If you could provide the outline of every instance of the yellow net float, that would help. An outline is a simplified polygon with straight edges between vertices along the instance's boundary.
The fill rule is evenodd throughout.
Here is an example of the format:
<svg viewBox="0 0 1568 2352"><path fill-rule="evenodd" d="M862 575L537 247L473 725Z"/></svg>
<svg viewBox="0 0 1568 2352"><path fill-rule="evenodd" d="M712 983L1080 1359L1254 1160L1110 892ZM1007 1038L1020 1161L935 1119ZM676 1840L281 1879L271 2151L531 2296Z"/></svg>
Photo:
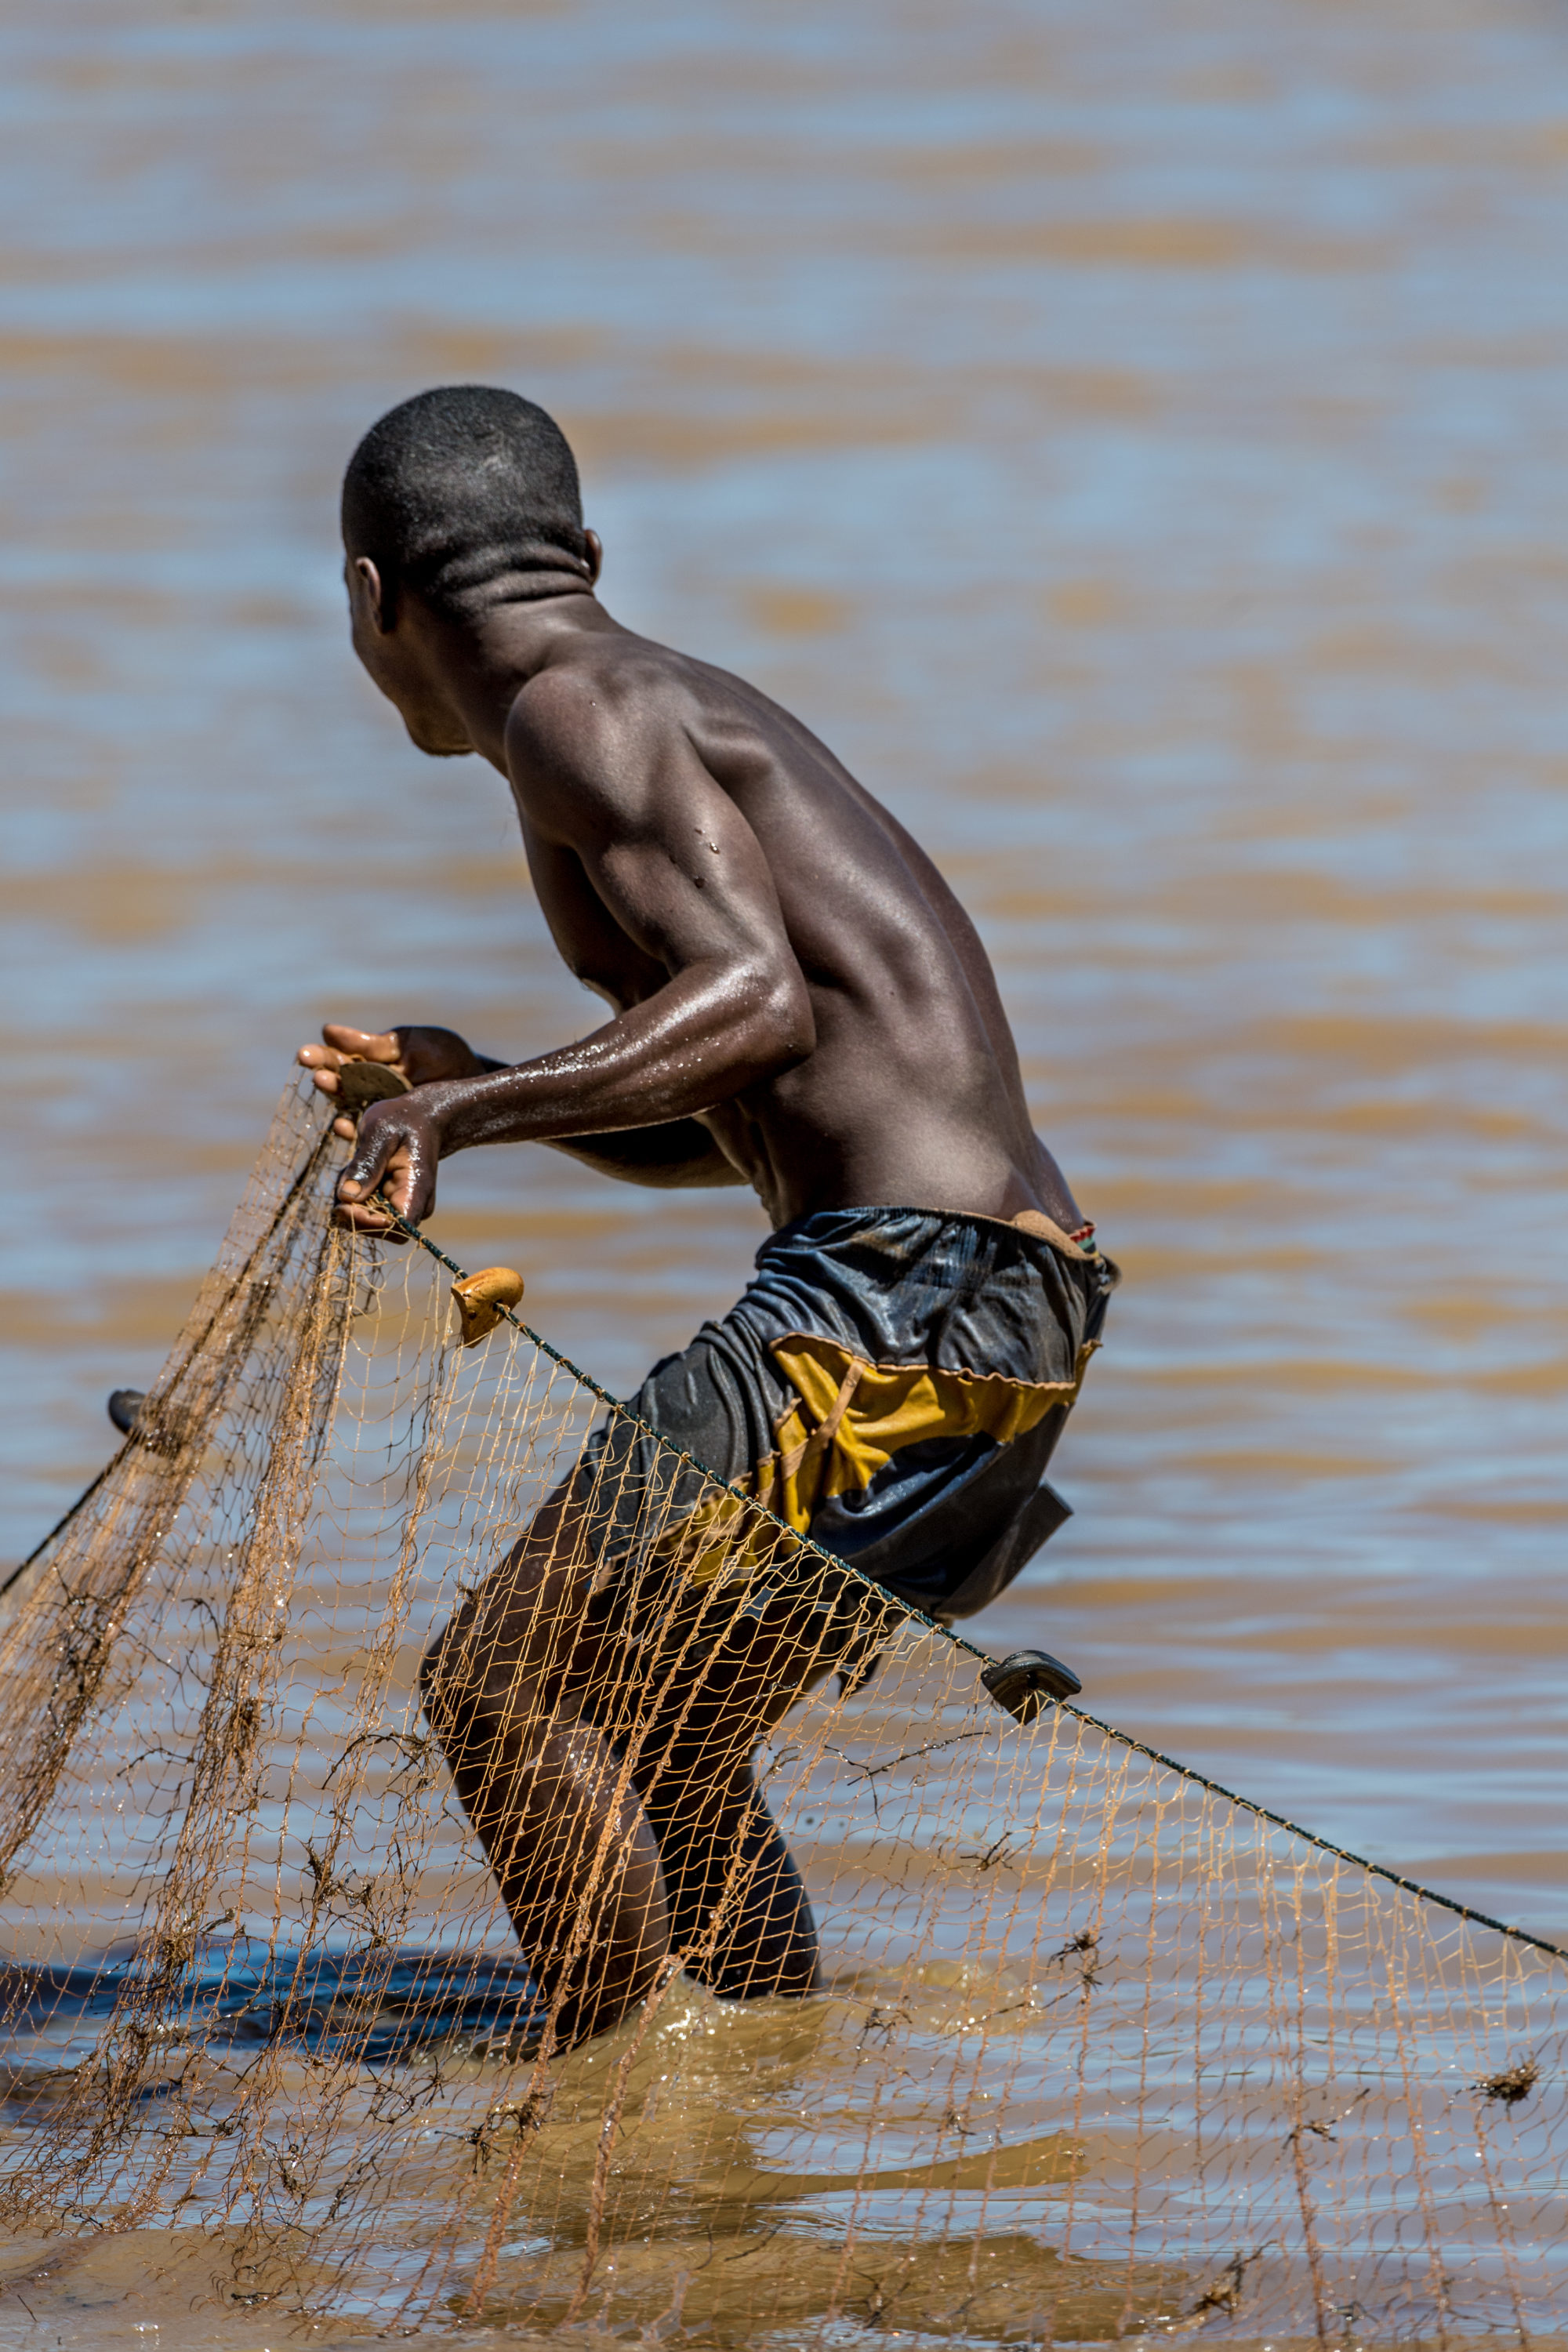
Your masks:
<svg viewBox="0 0 1568 2352"><path fill-rule="evenodd" d="M522 1298L524 1288L523 1277L514 1269L500 1265L485 1268L452 1283L452 1294L460 1318L459 1341L466 1348L476 1344L496 1328L507 1311L514 1309Z"/></svg>

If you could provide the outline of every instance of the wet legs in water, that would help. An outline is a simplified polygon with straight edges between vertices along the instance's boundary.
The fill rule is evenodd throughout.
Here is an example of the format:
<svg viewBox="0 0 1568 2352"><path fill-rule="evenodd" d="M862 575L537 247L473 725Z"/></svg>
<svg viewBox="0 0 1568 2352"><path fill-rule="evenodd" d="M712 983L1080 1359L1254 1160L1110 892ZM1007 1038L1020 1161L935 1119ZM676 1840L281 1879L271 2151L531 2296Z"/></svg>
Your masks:
<svg viewBox="0 0 1568 2352"><path fill-rule="evenodd" d="M791 1856L752 1780L753 1748L835 1661L819 1642L823 1620L797 1602L770 1602L758 1616L715 1594L682 1601L669 1625L639 1641L621 1638L620 1612L594 1584L580 1512L564 1488L542 1507L523 1538L432 1645L422 1674L426 1709L533 1972L558 2009L557 2039L572 2042L609 2028L655 1986L670 1954L721 1996L806 1995L816 1986L816 1938L808 1902Z"/></svg>

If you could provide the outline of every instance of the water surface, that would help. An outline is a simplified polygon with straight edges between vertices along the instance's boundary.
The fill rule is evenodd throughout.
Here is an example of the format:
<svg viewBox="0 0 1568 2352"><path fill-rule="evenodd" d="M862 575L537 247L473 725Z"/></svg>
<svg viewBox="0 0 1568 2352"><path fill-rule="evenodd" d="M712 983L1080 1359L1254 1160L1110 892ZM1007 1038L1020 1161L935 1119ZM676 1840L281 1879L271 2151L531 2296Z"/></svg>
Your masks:
<svg viewBox="0 0 1568 2352"><path fill-rule="evenodd" d="M941 857L994 952L1040 1122L1128 1278L1059 1471L1079 1514L982 1633L997 1648L1039 1640L1078 1666L1097 1712L1335 1838L1551 1934L1568 1932L1563 1485L1568 579L1568 20L1525 0L1153 0L679 5L90 0L68 12L18 0L1 36L0 597L6 614L3 927L8 988L2 1543L25 1551L108 1451L104 1392L150 1376L216 1242L296 1044L323 1017L441 1019L518 1056L591 1027L596 1016L553 960L494 773L413 753L348 656L333 525L336 478L359 431L397 396L442 379L502 380L549 404L576 442L618 616L756 678L815 725ZM738 1291L763 1223L743 1195L645 1196L523 1150L452 1162L432 1232L466 1263L516 1262L536 1320L604 1381L625 1387Z"/></svg>

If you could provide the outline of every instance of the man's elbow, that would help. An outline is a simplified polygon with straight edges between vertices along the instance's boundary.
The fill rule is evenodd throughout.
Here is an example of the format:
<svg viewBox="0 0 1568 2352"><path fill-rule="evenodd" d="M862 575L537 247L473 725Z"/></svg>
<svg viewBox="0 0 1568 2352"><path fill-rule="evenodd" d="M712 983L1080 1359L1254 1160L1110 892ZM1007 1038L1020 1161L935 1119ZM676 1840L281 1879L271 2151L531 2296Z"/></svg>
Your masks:
<svg viewBox="0 0 1568 2352"><path fill-rule="evenodd" d="M810 994L801 973L773 969L752 973L744 992L744 1009L736 1041L741 1049L738 1058L746 1063L752 1082L779 1076L807 1058L817 1044Z"/></svg>

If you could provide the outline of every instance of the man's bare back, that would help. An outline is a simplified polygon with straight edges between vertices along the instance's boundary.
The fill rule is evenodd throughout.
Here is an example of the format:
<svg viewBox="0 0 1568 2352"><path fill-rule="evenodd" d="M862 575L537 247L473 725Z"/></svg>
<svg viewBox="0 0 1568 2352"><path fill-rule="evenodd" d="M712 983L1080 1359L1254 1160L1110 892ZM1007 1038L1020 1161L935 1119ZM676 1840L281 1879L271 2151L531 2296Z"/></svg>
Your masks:
<svg viewBox="0 0 1568 2352"><path fill-rule="evenodd" d="M439 1160L481 1143L542 1141L616 1176L659 1185L751 1182L775 1228L742 1301L655 1371L432 1645L422 1674L426 1710L563 2039L603 2030L679 1963L726 1998L807 1994L818 1979L811 1906L752 1772L755 1745L827 1671L864 1658L903 1608L968 1613L1002 1590L1066 1512L1042 1475L1072 1405L1115 1278L1027 1117L1016 1055L987 958L969 920L925 853L801 723L741 679L625 631L595 599L600 547L582 523L574 467L557 427L516 395L463 387L407 402L366 436L344 482L345 567L355 651L424 751L486 757L510 782L535 887L563 958L613 1014L576 1044L510 1065L481 1055L449 1030L410 1024L374 1034L333 1024L300 1056L329 1096L353 1058L394 1064L411 1088L364 1110L337 1208L342 1223L385 1234L375 1192L415 1223L430 1213ZM757 1577L716 1616L680 1566L683 1529L706 1507L697 1465L753 1501L840 1566L793 1594Z"/></svg>
<svg viewBox="0 0 1568 2352"><path fill-rule="evenodd" d="M562 582L560 593L481 608L465 626L407 591L391 595L374 561L350 547L347 573L357 649L424 749L485 755L510 781L536 889L564 961L615 1009L615 1019L575 1045L510 1067L484 1064L451 1040L446 1060L427 1050L417 1097L368 1113L342 1198L353 1202L395 1164L394 1203L416 1220L429 1212L438 1159L481 1142L598 1139L579 1156L642 1182L751 1182L776 1226L824 1207L875 1202L1008 1216L1034 1208L1071 1230L1081 1222L1059 1170L1031 1130L1014 1045L989 963L971 922L927 855L804 725L744 681L624 630L597 602L591 579ZM332 1049L306 1055L330 1081Z"/></svg>

